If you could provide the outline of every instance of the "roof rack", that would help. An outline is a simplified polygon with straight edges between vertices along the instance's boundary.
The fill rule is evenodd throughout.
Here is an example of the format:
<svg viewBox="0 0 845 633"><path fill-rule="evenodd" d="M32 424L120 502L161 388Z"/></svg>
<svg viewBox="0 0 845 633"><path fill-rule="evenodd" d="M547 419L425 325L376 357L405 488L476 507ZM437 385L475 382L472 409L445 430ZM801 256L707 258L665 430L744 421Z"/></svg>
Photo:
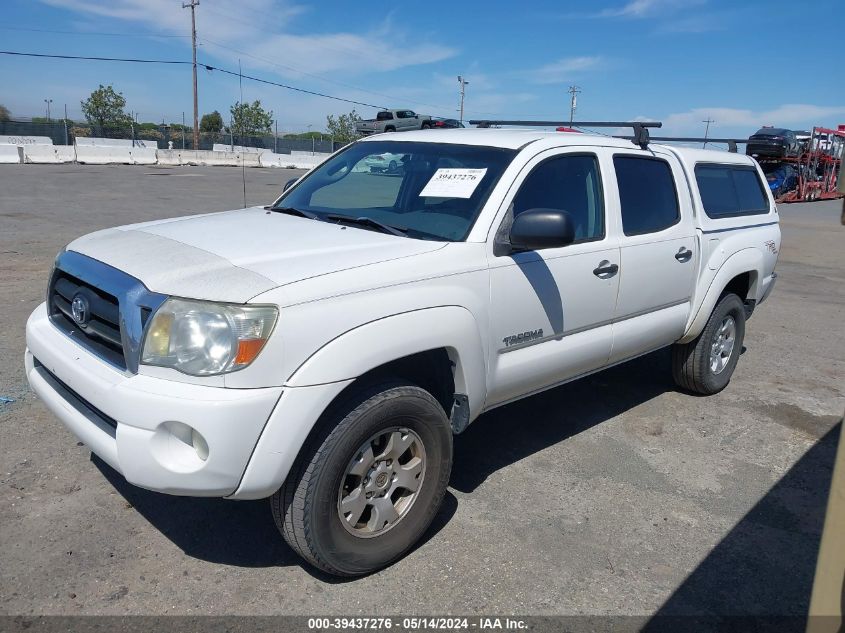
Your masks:
<svg viewBox="0 0 845 633"><path fill-rule="evenodd" d="M704 137L651 137L651 140L657 142L680 142L723 143L728 145L729 152L733 153L737 153L737 144L748 144L748 139ZM634 140L634 137L621 135L616 137L630 140Z"/></svg>
<svg viewBox="0 0 845 633"><path fill-rule="evenodd" d="M627 127L633 128L634 135L630 137L619 137L629 139L643 149L647 148L650 139L648 128L662 128L662 123L657 121L635 122L612 122L604 121L580 122L558 121L534 121L512 120L470 120L469 124L484 128L488 128L494 125L505 125L525 127L588 127L614 128Z"/></svg>

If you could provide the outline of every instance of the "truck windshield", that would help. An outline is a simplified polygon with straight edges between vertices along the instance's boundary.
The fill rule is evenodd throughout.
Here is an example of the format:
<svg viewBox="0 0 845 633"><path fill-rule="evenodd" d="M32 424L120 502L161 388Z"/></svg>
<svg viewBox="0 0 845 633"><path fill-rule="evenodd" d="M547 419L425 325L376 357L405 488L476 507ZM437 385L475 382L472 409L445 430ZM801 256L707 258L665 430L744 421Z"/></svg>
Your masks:
<svg viewBox="0 0 845 633"><path fill-rule="evenodd" d="M400 230L406 237L447 241L460 241L465 239L494 186L515 154L515 150L481 146L395 141L372 141L354 143L309 174L274 203L273 208L309 212L326 221L337 221L338 216L370 219ZM367 228L366 223L357 222L356 226Z"/></svg>

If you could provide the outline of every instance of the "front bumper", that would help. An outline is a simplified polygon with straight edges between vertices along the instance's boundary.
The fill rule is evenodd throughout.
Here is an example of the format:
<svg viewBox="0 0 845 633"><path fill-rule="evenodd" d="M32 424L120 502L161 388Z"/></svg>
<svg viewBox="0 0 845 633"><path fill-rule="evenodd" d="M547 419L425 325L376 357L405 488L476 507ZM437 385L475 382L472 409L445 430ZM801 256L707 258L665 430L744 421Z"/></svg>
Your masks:
<svg viewBox="0 0 845 633"><path fill-rule="evenodd" d="M212 387L124 373L104 362L62 333L50 321L43 303L30 315L26 330L27 349L25 357L27 377L33 390L59 419L96 454L132 483L141 487L170 494L200 496L228 496L237 489L256 444L282 393L282 387L243 389Z"/></svg>

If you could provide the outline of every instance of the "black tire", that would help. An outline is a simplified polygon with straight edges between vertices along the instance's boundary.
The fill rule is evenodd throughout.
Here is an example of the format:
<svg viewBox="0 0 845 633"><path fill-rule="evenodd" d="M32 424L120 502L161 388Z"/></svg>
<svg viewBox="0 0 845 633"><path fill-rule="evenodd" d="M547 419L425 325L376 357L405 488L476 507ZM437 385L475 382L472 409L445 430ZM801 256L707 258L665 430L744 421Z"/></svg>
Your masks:
<svg viewBox="0 0 845 633"><path fill-rule="evenodd" d="M395 160L391 160L388 166L388 173L395 173L398 168L398 165Z"/></svg>
<svg viewBox="0 0 845 633"><path fill-rule="evenodd" d="M421 124L421 129L430 129L431 127L430 123L426 122L425 122Z"/></svg>
<svg viewBox="0 0 845 633"><path fill-rule="evenodd" d="M452 460L452 434L450 424L443 408L430 393L414 385L392 381L373 386L354 393L321 421L319 429L303 448L286 481L271 499L272 511L277 527L288 544L308 562L329 574L340 576L363 575L385 567L407 553L426 531L441 505L450 476ZM425 468L420 486L413 501L395 524L378 534L365 538L353 534L343 525L339 510L340 489L347 476L347 468L362 446L378 432L398 426L412 430L422 442L425 452Z"/></svg>
<svg viewBox="0 0 845 633"><path fill-rule="evenodd" d="M727 386L741 354L745 328L745 308L743 302L736 294L727 293L719 300L701 334L691 342L684 344L674 344L672 350L672 368L674 381L681 388L691 392L703 395L711 395L719 392ZM733 319L734 328L733 345L725 364L721 370L715 372L711 364L711 352L719 334L719 330L729 317Z"/></svg>
<svg viewBox="0 0 845 633"><path fill-rule="evenodd" d="M384 132L387 133L394 132L396 131L395 127L391 126L389 126L385 128Z"/></svg>

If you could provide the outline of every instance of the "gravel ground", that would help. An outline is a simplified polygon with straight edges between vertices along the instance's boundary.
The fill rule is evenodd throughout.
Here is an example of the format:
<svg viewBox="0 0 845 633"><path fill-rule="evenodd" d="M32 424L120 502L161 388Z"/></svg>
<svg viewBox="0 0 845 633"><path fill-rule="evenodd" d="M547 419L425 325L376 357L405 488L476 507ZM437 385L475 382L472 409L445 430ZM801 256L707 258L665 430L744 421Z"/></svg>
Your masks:
<svg viewBox="0 0 845 633"><path fill-rule="evenodd" d="M845 401L845 228L839 224L839 202L788 205L781 209L784 237L774 295L749 321L744 354L729 388L708 399L675 392L665 350L486 414L456 440L455 468L442 512L418 549L390 568L366 578L341 582L304 567L276 533L268 503L168 497L135 488L88 453L28 390L23 373L24 325L28 314L42 299L54 253L74 237L103 227L242 206L241 170L233 168L179 168L0 165L0 356L0 394L15 400L0 407L0 614L327 614L362 615L455 613L588 614L801 614L806 612L834 454ZM300 171L246 170L248 203L270 203L284 182Z"/></svg>

